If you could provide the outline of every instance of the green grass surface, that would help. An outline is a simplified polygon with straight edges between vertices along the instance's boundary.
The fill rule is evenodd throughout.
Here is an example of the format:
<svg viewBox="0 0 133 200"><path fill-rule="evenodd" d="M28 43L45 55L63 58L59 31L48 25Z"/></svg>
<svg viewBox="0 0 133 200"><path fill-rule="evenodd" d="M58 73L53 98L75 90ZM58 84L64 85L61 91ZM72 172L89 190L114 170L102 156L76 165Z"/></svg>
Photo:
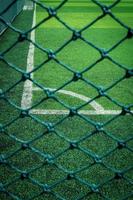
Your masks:
<svg viewBox="0 0 133 200"><path fill-rule="evenodd" d="M88 116L80 116L69 117L64 120L64 116L36 115L32 115L32 117L19 118L7 126L5 132L1 132L1 137L0 146L2 155L6 157L10 166L4 164L0 165L0 178L7 191L17 196L22 200L28 200L33 198L36 200L55 200L60 198L48 193L44 193L40 196L37 195L43 190L38 184L47 184L53 187L52 191L64 199L76 200L92 190L87 184L91 186L99 185L115 176L114 171L125 171L124 178L110 180L98 190L110 200L122 200L131 193L133 188L129 181L132 181L132 170L128 170L132 165L133 156L131 152L132 146L132 140L131 140L133 129L131 125L132 121L132 116L128 115L116 117L112 122L106 123L114 117L110 115ZM110 18L107 17L82 33L83 36L100 48L108 49L113 45L127 33L124 29ZM79 40L71 43L58 54L57 58L69 66L75 71L82 71L101 56L96 50ZM71 26L80 29L102 12L94 4L79 0L77 4L74 0L69 2L59 12L59 16ZM36 42L45 48L55 50L67 40L72 37L72 33L53 18L36 29ZM34 79L39 83L46 87L57 88L73 77L73 73L58 65L54 61L50 61L34 73ZM84 73L83 76L98 86L105 88L124 75L125 71L105 59L90 70ZM24 70L26 70L26 64L29 42L25 41L18 44L4 56L6 60ZM110 56L128 68L126 69L131 69L133 62L132 50L133 48L133 40L131 39L126 41L109 54ZM133 82L131 78L123 81L107 93L126 106L132 103L132 86ZM6 64L0 61L0 84L4 91L11 87L15 82L21 78L21 74L12 69ZM8 124L17 117L21 113L5 100L0 101L1 112L0 116L1 124ZM92 98L99 93L96 90L82 81L78 81L72 83L63 89L72 91ZM131 26L133 22L132 10L133 6L132 1L123 1L114 11L124 22ZM26 30L30 28L32 23L33 11L25 11L14 21L13 26L22 30ZM8 29L0 39L0 53L16 41L19 35ZM22 82L7 93L8 99L20 107L23 88L23 82ZM69 106L75 107L80 105L84 102L73 97L62 94L56 93L56 96ZM53 100L47 100L35 108L44 109L63 109L65 108ZM121 109L104 97L96 101L106 109ZM36 48L35 48L35 67L48 56ZM40 99L46 97L45 93L41 91L33 91L33 95L32 104L38 103ZM88 196L84 197L83 200L104 200L97 192L93 192ZM47 15L41 8L37 7L37 22ZM117 146L117 141L126 141L126 148L117 149L113 151ZM76 172L75 176L77 180L63 180L71 172ZM1 192L0 197L1 200L10 200L14 198ZM104 129L97 133L95 125L99 123L104 124ZM20 180L22 171L29 173L29 179ZM78 148L70 149L70 141L78 141ZM97 154L102 160L105 166L95 162L94 158ZM56 167L52 162L48 162L51 155L54 159L54 162L59 166L63 167L64 171ZM49 1L45 4L55 7L60 1ZM45 124L49 124L54 125L54 130L48 132ZM29 148L22 149L22 143L29 143ZM82 109L90 110L92 107L88 105ZM82 167L92 165L81 171ZM60 184L54 185L59 181L62 180ZM50 155L47 159L43 155ZM108 1L110 4L115 1ZM133 199L130 196L128 200ZM104 157L109 151L110 153ZM87 139L83 140L84 136ZM82 184L81 180L85 181Z"/></svg>
<svg viewBox="0 0 133 200"><path fill-rule="evenodd" d="M88 29L82 32L83 37L98 47L103 48L107 50L114 45L127 34L126 30L121 27L117 22L107 15L106 17L100 20ZM81 72L101 57L100 53L92 47L80 40L75 40L77 41L73 41L68 45L60 52L56 55L58 60L69 66L73 71L77 72ZM79 30L89 23L97 16L101 14L101 10L93 3L88 3L90 4L80 2L83 6L78 5L70 1L59 11L59 17L72 27ZM65 42L72 37L72 33L64 26L55 19L53 18L40 26L36 31L36 40L42 47L50 49L54 51ZM106 59L99 63L90 70L83 73L83 77L97 86L100 86L105 89L109 87L112 83L118 80L124 76L125 72L126 71L114 64L110 61ZM38 70L34 74L35 79L41 84L49 88L57 88L64 84L73 77L73 73L58 64L52 60L43 66ZM131 69L133 61L132 56L132 52L133 40L127 40L118 47L108 54L116 61L124 65L127 69ZM121 81L121 82L106 93L113 97L120 103L129 105L132 104L132 93L130 89L132 86L133 82L131 79ZM75 92L92 98L99 94L97 90L83 81L79 81L75 83L72 83L65 87L63 89ZM102 98L96 101L106 109L118 109L120 108L113 103L108 101L107 98ZM35 61L36 66L40 63L47 59L47 55L36 48ZM131 16L128 7L124 6L125 13L121 18L129 22L133 22L133 16ZM37 23L43 18L45 14L42 8L37 7ZM40 98L41 93L38 97L37 92L34 92L33 97L33 102L37 103ZM69 97L68 104L70 107L75 103L73 98ZM47 105L45 101L45 103L40 105L40 108L49 108L49 102ZM91 6L98 10L97 12L92 10ZM65 101L66 97L65 96L60 98ZM51 104L51 108L55 106L54 101L53 102L54 105ZM74 12L77 8L79 9L76 13ZM125 55L128 50L128 56ZM56 108L60 108L61 107L57 105ZM51 6L54 5L51 1ZM85 11L88 7L88 12ZM129 7L132 9L133 5ZM120 13L118 11L118 16ZM88 107L83 108L87 109Z"/></svg>

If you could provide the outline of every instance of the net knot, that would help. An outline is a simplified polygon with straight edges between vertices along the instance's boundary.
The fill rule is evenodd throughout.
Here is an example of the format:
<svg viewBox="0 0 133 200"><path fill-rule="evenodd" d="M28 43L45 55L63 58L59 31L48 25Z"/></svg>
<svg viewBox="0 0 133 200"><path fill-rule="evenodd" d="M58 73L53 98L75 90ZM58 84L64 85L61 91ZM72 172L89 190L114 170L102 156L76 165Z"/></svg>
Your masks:
<svg viewBox="0 0 133 200"><path fill-rule="evenodd" d="M21 174L21 180L27 179L29 175L28 173L24 172L22 173Z"/></svg>
<svg viewBox="0 0 133 200"><path fill-rule="evenodd" d="M115 175L114 179L115 177L115 179L119 179L123 178L123 173L121 172L116 172Z"/></svg>
<svg viewBox="0 0 133 200"><path fill-rule="evenodd" d="M127 115L125 114L130 113L130 108L129 108L125 106L125 107L122 108L121 115Z"/></svg>
<svg viewBox="0 0 133 200"><path fill-rule="evenodd" d="M127 38L129 39L133 37L133 30L132 29L128 29Z"/></svg>
<svg viewBox="0 0 133 200"><path fill-rule="evenodd" d="M101 123L96 123L95 127L98 132L105 130L103 128L103 124Z"/></svg>
<svg viewBox="0 0 133 200"><path fill-rule="evenodd" d="M72 117L75 115L77 115L77 110L73 108L71 108L69 112L69 116Z"/></svg>
<svg viewBox="0 0 133 200"><path fill-rule="evenodd" d="M25 33L20 33L19 38L18 36L18 41L21 42L25 41L27 38L27 34Z"/></svg>
<svg viewBox="0 0 133 200"><path fill-rule="evenodd" d="M102 163L102 159L97 155L95 155L94 159L96 163Z"/></svg>
<svg viewBox="0 0 133 200"><path fill-rule="evenodd" d="M103 87L98 87L98 91L100 98L102 96L106 96L106 94Z"/></svg>
<svg viewBox="0 0 133 200"><path fill-rule="evenodd" d="M80 38L81 38L81 32L77 31L73 31L72 40L74 40L74 41Z"/></svg>
<svg viewBox="0 0 133 200"><path fill-rule="evenodd" d="M104 15L110 14L111 13L110 9L106 6L103 6L102 9Z"/></svg>
<svg viewBox="0 0 133 200"><path fill-rule="evenodd" d="M75 74L74 72L73 81L79 81L77 80L82 79L82 74L80 72L76 72Z"/></svg>
<svg viewBox="0 0 133 200"><path fill-rule="evenodd" d="M48 98L54 98L54 92L50 90L46 90L45 92L46 92Z"/></svg>
<svg viewBox="0 0 133 200"><path fill-rule="evenodd" d="M56 10L52 8L48 8L49 17L50 16L52 17L56 16Z"/></svg>
<svg viewBox="0 0 133 200"><path fill-rule="evenodd" d="M104 49L100 49L101 58L104 59L108 57L108 54Z"/></svg>
<svg viewBox="0 0 133 200"><path fill-rule="evenodd" d="M51 158L47 158L46 160L46 164L53 165L54 163L54 161L52 157Z"/></svg>
<svg viewBox="0 0 133 200"><path fill-rule="evenodd" d="M23 143L21 148L24 150L29 148L29 144L27 143Z"/></svg>
<svg viewBox="0 0 133 200"><path fill-rule="evenodd" d="M67 180L70 180L74 179L74 174L73 173L69 173L67 176Z"/></svg>
<svg viewBox="0 0 133 200"><path fill-rule="evenodd" d="M22 110L20 114L20 117L23 118L24 118L29 116L29 111L27 110Z"/></svg>
<svg viewBox="0 0 133 200"><path fill-rule="evenodd" d="M30 79L30 73L23 73L22 76L22 81L26 81L26 80Z"/></svg>
<svg viewBox="0 0 133 200"><path fill-rule="evenodd" d="M51 59L55 59L55 53L51 50L49 50L48 55L49 61Z"/></svg>
<svg viewBox="0 0 133 200"><path fill-rule="evenodd" d="M47 154L45 158L47 163L50 164L51 164L55 161L53 161L53 157L49 154Z"/></svg>
<svg viewBox="0 0 133 200"><path fill-rule="evenodd" d="M49 188L48 184L45 184L43 187L43 192L46 193L50 193L50 186Z"/></svg>
<svg viewBox="0 0 133 200"><path fill-rule="evenodd" d="M126 147L126 142L122 141L118 141L118 149L121 149Z"/></svg>
<svg viewBox="0 0 133 200"><path fill-rule="evenodd" d="M99 193L99 190L97 185L93 184L92 184L91 188L92 192L97 193Z"/></svg>
<svg viewBox="0 0 133 200"><path fill-rule="evenodd" d="M79 148L78 147L77 142L70 142L70 147L68 148L73 149Z"/></svg>
<svg viewBox="0 0 133 200"><path fill-rule="evenodd" d="M47 131L49 132L53 132L54 131L54 127L52 123L47 123Z"/></svg>
<svg viewBox="0 0 133 200"><path fill-rule="evenodd" d="M126 72L125 77L128 78L132 77L133 75L133 70L126 70Z"/></svg>

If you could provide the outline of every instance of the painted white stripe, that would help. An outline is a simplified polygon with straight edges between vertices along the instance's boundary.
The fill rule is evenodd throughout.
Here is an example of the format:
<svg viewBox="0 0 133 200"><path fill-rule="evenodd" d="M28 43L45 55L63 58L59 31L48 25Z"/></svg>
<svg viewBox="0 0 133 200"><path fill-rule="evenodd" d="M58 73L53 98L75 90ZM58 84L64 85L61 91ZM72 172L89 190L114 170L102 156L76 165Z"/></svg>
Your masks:
<svg viewBox="0 0 133 200"><path fill-rule="evenodd" d="M81 110L77 113L85 115L117 115L121 113L121 110L96 110L98 111L90 110ZM67 110L54 110L50 109L52 110L37 109L34 109L30 111L31 114L44 115L65 115L69 114L69 111Z"/></svg>
<svg viewBox="0 0 133 200"><path fill-rule="evenodd" d="M60 90L56 92L60 93L72 96L73 97L80 99L83 101L87 102L91 100L91 98L85 96L80 94L78 94L74 92L66 90ZM88 105L90 105L97 111L102 110L100 111L104 111L104 108L99 104L95 101L93 101ZM39 87L36 87L32 88L32 90L36 91L41 90ZM50 88L46 88L44 89L48 89L52 91L55 91L57 89Z"/></svg>
<svg viewBox="0 0 133 200"><path fill-rule="evenodd" d="M21 108L23 109L27 109L27 108L31 107L32 103L32 82L28 80L26 80L24 84L24 88L22 96L21 104ZM30 42L29 50L27 58L27 67L26 71L29 72L33 70L34 62L34 54L35 48L33 44L31 43ZM33 21L32 26L33 28L36 24L36 5L34 10ZM35 42L35 31L34 29L31 33L30 39L34 42ZM33 74L31 74L31 78L33 78Z"/></svg>

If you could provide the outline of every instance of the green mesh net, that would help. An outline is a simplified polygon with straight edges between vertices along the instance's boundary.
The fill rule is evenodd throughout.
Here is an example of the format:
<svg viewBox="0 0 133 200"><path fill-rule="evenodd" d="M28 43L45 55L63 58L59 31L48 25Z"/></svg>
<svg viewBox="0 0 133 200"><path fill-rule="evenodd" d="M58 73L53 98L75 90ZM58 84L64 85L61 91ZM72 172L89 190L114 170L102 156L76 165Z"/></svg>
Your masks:
<svg viewBox="0 0 133 200"><path fill-rule="evenodd" d="M2 86L6 83L7 87L3 87L0 91L1 109L1 123L0 127L1 139L1 151L0 164L1 170L0 199L14 199L18 200L43 199L59 199L63 200L68 199L100 200L104 199L109 200L132 200L132 162L133 158L132 151L132 108L133 104L121 102L121 97L129 98L124 92L119 94L121 87L119 84L123 83L127 85L127 89L132 95L132 82L133 71L131 67L114 58L111 54L123 44L132 42L133 38L133 29L117 15L117 6L123 3L129 4L128 8L132 16L131 5L132 1L117 0L111 1L90 0L82 1L71 1L67 0L57 1L34 0L26 1L22 15L25 11L32 12L33 16L27 16L26 24L40 11L42 18L38 19L29 27L25 29L16 27L15 24L5 19L4 15L18 0L13 0L0 14L0 23L11 31L11 34L5 33L1 37L2 42L6 40L6 34L11 37L12 33L16 34L14 42L10 42L0 50L0 64L3 68L2 75ZM43 35L35 39L34 33L38 31L39 27L44 25L53 19L69 33L69 38L60 42L60 46L53 49L46 47L42 42ZM94 61L78 70L67 62L68 58L67 50L63 52L71 43L77 44L82 41L89 48L96 51L100 56L97 58L94 53ZM101 86L85 77L85 73L89 73L104 61L108 61L118 69L122 71L122 75L115 78L107 87ZM93 32L91 28L103 20L108 17L120 26L120 31L123 30L122 37L116 38L115 43L108 48L102 48L96 44L99 36L103 34L102 30L94 27ZM71 74L71 77L64 74L60 77L66 81L58 83L58 87L53 89L35 78L33 75L53 61L59 67L60 71L52 76L52 74L43 74L49 79L51 75L57 84L58 82L58 73L61 75L63 70ZM68 103L65 91L66 88L73 84L77 85L79 93L82 88L78 87L79 82L85 84L86 92L91 93L91 88L95 91L91 98L87 98L81 103L83 96L78 96L78 100L73 101L73 105ZM85 18L85 25L79 29L80 18L77 18L77 28L74 27L64 19L60 12L63 8L63 14L70 10L74 13L79 12L82 16L82 9L85 9L85 13L89 12L96 13L98 8L99 12L95 17L93 13L90 19ZM119 109L111 111L107 110L107 112L98 107L96 111L84 108L91 105L98 106L93 102L102 102L103 97L108 102L107 107L111 103ZM21 45L20 51L25 51L27 56L29 45L31 50L28 63L30 68L26 70L27 61L21 61L23 56L19 57L18 53L17 45ZM37 100L32 99L31 92L31 84L38 89ZM48 101L55 103L49 105L50 109L42 109L38 110L39 105ZM131 59L131 52L132 46L128 45L131 47L126 49L126 62ZM84 64L85 52L81 50L80 57ZM119 99L109 92L115 88ZM57 55L62 52L65 54L64 60L60 59ZM54 36L49 33L45 39L48 41ZM13 62L12 55L6 56L11 52L17 55ZM61 98L58 94L60 91L64 92L65 98ZM96 79L102 80L102 74L99 70L100 76ZM69 2L73 4L68 6L66 12L65 7ZM60 36L57 36L57 46L60 40ZM51 31L53 34L54 29L51 22ZM92 71L93 77L97 77L96 73ZM79 3L75 12L75 3ZM10 69L16 75L10 75ZM108 40L113 40L110 33ZM37 50L42 55L37 57ZM122 16L127 12L123 12L120 6ZM91 36L93 40L89 39L86 34ZM80 50L80 45L78 45L76 51ZM91 59L90 52L87 60ZM90 29L90 33L83 34ZM41 30L45 34L45 28ZM76 62L77 57L72 59ZM104 38L101 37L103 42L104 46ZM28 48L24 45L28 43ZM32 59L34 53L35 60ZM40 74L40 79L44 75ZM36 50L32 52L34 47ZM115 68L113 72L115 75Z"/></svg>

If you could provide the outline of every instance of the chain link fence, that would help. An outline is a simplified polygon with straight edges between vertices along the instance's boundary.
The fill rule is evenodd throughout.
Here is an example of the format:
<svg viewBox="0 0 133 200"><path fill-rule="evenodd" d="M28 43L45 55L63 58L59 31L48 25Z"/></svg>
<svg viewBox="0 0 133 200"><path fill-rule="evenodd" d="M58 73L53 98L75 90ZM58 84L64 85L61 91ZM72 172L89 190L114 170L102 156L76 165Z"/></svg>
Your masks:
<svg viewBox="0 0 133 200"><path fill-rule="evenodd" d="M117 133L113 134L115 127L114 122L121 120L121 124L116 131L124 132L124 128L119 127L128 119L130 122L131 129L132 105L124 105L108 94L108 91L115 87L124 80L131 79L133 75L133 70L113 59L109 54L126 41L133 39L133 29L121 21L112 11L122 0L117 0L107 6L104 2L96 0L90 1L101 9L102 13L95 18L80 30L76 30L68 25L58 14L59 10L69 1L67 0L59 1L57 6L54 8L47 6L44 1L32 0L31 3L47 12L48 16L35 25L31 28L25 31L16 28L3 17L3 10L0 14L0 22L18 35L15 42L5 50L0 52L0 65L5 64L12 69L21 75L21 78L5 90L0 90L0 98L3 104L7 104L12 107L13 112L6 111L6 120L1 120L0 131L3 145L6 137L13 142L13 146L6 147L2 152L0 159L2 176L2 181L0 187L1 195L0 199L14 199L18 200L23 199L59 199L63 200L68 199L99 199L114 200L119 199L123 200L132 199L132 168L131 164L132 156L132 149L131 144L132 140L132 136L122 139L117 136ZM108 50L98 47L84 37L82 33L86 30L90 29L95 23L105 18L108 15L125 30L126 34L121 38L111 47ZM57 59L56 55L69 45L73 41L77 42L79 39L100 53L100 58L81 71L77 71ZM45 49L36 42L31 40L30 35L33 31L38 29L41 24L44 24L53 18L55 19L71 32L71 37L56 50ZM14 47L18 44L22 44L27 41L34 46L47 55L47 59L43 63L39 64L30 71L21 68L13 63L7 61L5 55ZM73 77L64 84L52 91L36 81L32 75L32 73L37 71L52 60L59 64L58 65L62 66L67 70L73 72ZM64 103L56 96L57 92L73 82L77 82L80 80L94 88L99 94L77 107L71 107ZM90 70L105 59L115 64L119 68L124 70L124 75L115 81L110 85L106 89L96 85L84 78L84 73ZM8 94L13 89L20 84L24 85L27 80L31 82L42 90L47 96L31 106L26 107L18 106ZM103 96L121 109L114 115L112 114L104 120L98 117L95 119L89 115L86 115L80 111L84 106L90 104L95 100L101 99ZM54 115L54 121L49 115L46 121L42 116L38 116L31 111L46 100L51 99L62 105L68 112L59 116ZM58 128L64 124L66 133L69 127L72 133L74 129L79 132L79 136L77 140L70 139ZM101 140L106 143L101 154L102 144L98 148L97 152L90 150L98 145L96 140L100 140L100 135L102 135ZM22 133L26 139L21 139L14 132L20 133L21 129L29 130ZM34 142L41 141L43 137L44 139L40 145L43 148L37 148L33 146ZM80 144L87 142L88 145L86 149ZM73 120L74 117L78 117L77 125ZM19 95L19 101L22 96L22 91ZM114 165L110 165L110 160L115 163ZM109 132L106 127L111 125ZM55 148L59 149L54 155ZM11 6L17 1L12 1ZM29 193L29 196L25 196L25 193ZM132 130L127 128L127 132ZM128 161L125 162L125 156ZM27 134L31 135L27 138Z"/></svg>

